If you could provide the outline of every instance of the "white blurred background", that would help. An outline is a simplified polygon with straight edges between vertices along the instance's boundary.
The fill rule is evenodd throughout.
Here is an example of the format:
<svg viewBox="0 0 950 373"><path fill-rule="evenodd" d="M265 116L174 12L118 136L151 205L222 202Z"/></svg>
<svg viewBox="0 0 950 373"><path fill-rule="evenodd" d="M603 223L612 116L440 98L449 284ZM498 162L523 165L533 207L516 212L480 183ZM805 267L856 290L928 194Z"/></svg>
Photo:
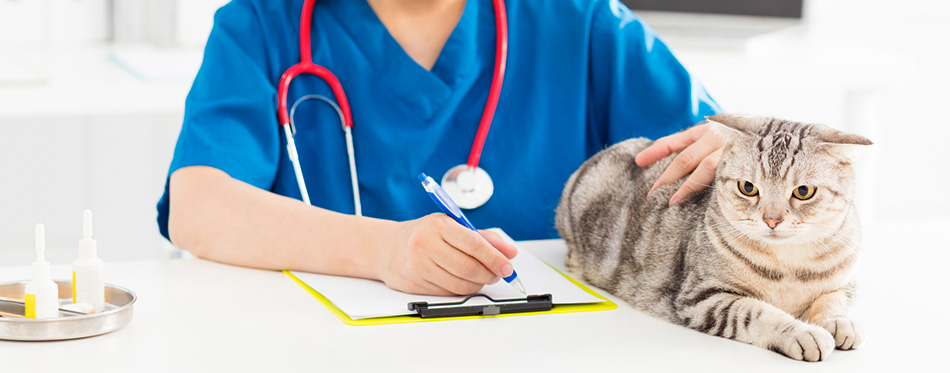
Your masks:
<svg viewBox="0 0 950 373"><path fill-rule="evenodd" d="M50 261L63 264L72 261L83 209L94 210L100 256L107 261L165 258L179 254L157 232L155 205L160 196L183 114L183 101L201 59L201 49L212 24L212 14L225 0L0 0L0 266L24 266L32 261L33 224L45 222ZM857 203L868 232L884 227L895 233L908 226L926 234L921 243L946 248L950 242L941 232L950 221L950 195L942 190L949 184L950 128L944 109L949 106L950 50L950 2L942 0L814 0L806 2L802 19L641 12L728 111L782 116L789 119L822 123L867 136L876 143L862 157Z"/></svg>

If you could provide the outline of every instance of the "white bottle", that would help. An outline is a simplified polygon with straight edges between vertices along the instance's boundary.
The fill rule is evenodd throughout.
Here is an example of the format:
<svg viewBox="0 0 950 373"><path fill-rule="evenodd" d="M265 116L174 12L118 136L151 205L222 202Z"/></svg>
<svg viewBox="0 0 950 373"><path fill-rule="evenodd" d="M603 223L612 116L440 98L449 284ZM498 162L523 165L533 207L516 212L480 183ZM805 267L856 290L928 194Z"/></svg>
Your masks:
<svg viewBox="0 0 950 373"><path fill-rule="evenodd" d="M92 214L91 210L85 210L83 218L83 237L79 241L79 257L72 263L73 271L73 292L72 303L84 303L94 306L94 312L105 312L105 295L103 261L96 257L97 251L96 242L92 237Z"/></svg>
<svg viewBox="0 0 950 373"><path fill-rule="evenodd" d="M49 263L45 261L45 233L43 224L37 224L35 230L36 240L35 244L37 257L36 261L32 264L33 276L32 280L25 285L25 316L28 318L43 319L50 318L55 318L59 316L59 307L58 288L57 284L50 280L50 267Z"/></svg>

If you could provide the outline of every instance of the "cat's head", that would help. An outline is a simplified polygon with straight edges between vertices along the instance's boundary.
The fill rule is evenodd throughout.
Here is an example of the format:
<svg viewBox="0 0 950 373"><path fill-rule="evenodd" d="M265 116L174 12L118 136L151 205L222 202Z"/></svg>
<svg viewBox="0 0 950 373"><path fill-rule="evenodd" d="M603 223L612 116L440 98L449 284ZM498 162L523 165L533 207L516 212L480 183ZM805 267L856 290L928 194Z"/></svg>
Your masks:
<svg viewBox="0 0 950 373"><path fill-rule="evenodd" d="M727 144L716 174L715 197L723 214L733 227L745 236L761 242L779 244L794 244L812 242L828 236L840 227L850 208L855 180L853 166L857 149L872 142L861 136L846 133L818 124L808 124L767 117L753 117L728 114L720 114L708 117L711 128L722 136Z"/></svg>

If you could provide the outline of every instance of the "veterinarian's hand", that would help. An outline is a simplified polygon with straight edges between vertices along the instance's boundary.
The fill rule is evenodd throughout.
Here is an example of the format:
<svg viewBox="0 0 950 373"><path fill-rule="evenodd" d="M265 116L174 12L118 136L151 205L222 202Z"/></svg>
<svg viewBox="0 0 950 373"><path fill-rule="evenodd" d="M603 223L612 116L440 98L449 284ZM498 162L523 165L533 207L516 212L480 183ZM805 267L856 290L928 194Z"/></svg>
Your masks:
<svg viewBox="0 0 950 373"><path fill-rule="evenodd" d="M661 138L639 153L634 160L641 167L646 167L673 153L682 150L664 172L650 190L650 194L660 186L674 183L686 175L690 175L687 179L671 198L668 204L673 205L692 193L699 191L711 185L725 145L724 141L705 124L700 124L678 133Z"/></svg>
<svg viewBox="0 0 950 373"><path fill-rule="evenodd" d="M517 255L517 249L494 232L484 231L475 232L459 224L445 214L435 213L418 219L401 223L392 246L382 250L377 271L378 277L391 288L412 294L443 295L465 295L477 292L483 285L495 283L502 277L510 276L513 269L509 260Z"/></svg>

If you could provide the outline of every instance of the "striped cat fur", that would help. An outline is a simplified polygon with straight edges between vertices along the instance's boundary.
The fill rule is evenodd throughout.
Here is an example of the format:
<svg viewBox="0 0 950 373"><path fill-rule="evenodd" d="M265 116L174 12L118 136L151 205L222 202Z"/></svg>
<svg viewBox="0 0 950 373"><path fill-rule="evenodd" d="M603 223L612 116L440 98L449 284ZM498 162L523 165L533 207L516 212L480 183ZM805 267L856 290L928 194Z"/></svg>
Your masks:
<svg viewBox="0 0 950 373"><path fill-rule="evenodd" d="M797 360L821 361L835 349L856 349L864 340L863 328L849 315L855 285L852 277L859 251L860 229L852 203L854 176L852 164L856 148L872 143L865 138L816 124L797 123L774 118L721 114L708 117L707 124L727 142L712 186L670 207L667 202L682 182L659 188L648 197L649 189L675 157L675 153L644 170L634 162L635 155L653 142L645 139L631 139L607 148L584 163L569 179L556 210L556 224L569 249L565 260L569 270L653 316L706 333L770 349Z"/></svg>

